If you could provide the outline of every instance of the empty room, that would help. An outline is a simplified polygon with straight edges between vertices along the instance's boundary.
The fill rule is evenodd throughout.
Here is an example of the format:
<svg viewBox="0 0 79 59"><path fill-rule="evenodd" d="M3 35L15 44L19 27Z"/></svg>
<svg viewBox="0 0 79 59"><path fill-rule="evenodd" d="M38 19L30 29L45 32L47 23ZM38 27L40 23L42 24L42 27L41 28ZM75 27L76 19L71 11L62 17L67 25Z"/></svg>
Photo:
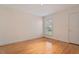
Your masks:
<svg viewBox="0 0 79 59"><path fill-rule="evenodd" d="M79 54L79 5L77 4L4 4L0 5L0 54Z"/></svg>

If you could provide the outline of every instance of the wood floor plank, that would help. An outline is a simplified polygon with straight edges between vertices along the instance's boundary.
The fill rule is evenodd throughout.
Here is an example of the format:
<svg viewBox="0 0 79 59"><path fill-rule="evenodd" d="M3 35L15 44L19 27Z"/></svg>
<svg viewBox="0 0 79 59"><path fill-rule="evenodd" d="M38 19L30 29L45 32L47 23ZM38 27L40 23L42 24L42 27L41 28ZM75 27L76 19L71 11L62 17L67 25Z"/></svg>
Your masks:
<svg viewBox="0 0 79 59"><path fill-rule="evenodd" d="M67 43L60 41L52 39L44 38L38 38L40 39L36 39L27 41L20 42L13 44L7 45L0 47L0 54L79 54L79 46Z"/></svg>

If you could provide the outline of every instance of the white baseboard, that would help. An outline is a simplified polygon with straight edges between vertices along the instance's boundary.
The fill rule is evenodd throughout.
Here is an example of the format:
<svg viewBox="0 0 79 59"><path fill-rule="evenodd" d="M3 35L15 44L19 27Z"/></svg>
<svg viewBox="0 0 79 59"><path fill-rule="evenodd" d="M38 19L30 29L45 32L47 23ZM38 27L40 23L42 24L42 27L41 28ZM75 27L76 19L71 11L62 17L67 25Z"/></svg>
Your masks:
<svg viewBox="0 0 79 59"><path fill-rule="evenodd" d="M4 43L2 42L1 41L0 46L8 45L11 44L23 41L30 40L38 38L41 38L43 36L41 35L39 36L33 37L24 39L16 40L5 42Z"/></svg>

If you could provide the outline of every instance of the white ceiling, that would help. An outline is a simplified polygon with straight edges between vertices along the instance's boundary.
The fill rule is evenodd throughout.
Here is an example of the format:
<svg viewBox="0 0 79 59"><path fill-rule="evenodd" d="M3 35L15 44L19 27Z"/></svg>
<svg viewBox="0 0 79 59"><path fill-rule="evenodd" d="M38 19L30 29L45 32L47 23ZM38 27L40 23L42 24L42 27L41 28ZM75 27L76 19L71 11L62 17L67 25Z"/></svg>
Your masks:
<svg viewBox="0 0 79 59"><path fill-rule="evenodd" d="M59 11L72 7L76 6L78 5L72 4L42 4L44 5L36 4L23 4L19 5L17 4L15 5L4 5L7 7L13 8L24 12L27 13L28 13L39 16L45 16Z"/></svg>

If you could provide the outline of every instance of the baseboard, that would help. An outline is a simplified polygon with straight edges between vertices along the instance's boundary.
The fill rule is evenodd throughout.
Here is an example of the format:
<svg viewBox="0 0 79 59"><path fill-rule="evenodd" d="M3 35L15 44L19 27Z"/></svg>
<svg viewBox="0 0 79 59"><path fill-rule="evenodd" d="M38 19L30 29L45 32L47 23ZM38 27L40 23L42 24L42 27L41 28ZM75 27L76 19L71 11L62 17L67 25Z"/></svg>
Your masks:
<svg viewBox="0 0 79 59"><path fill-rule="evenodd" d="M72 43L68 43L71 44L79 46L79 44Z"/></svg>
<svg viewBox="0 0 79 59"><path fill-rule="evenodd" d="M1 47L10 45L22 42L27 41L29 41L42 38L44 37L42 36L34 38L31 39L27 39L26 41L26 39L19 41L14 42L1 45L0 46Z"/></svg>
<svg viewBox="0 0 79 59"><path fill-rule="evenodd" d="M72 44L78 46L79 46L79 44L72 43L63 41L61 41L69 44ZM62 40L58 40L55 38L45 37L43 38L52 39L59 41L60 41Z"/></svg>

